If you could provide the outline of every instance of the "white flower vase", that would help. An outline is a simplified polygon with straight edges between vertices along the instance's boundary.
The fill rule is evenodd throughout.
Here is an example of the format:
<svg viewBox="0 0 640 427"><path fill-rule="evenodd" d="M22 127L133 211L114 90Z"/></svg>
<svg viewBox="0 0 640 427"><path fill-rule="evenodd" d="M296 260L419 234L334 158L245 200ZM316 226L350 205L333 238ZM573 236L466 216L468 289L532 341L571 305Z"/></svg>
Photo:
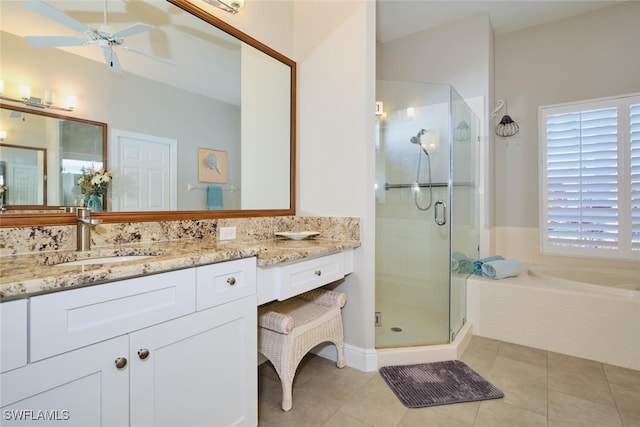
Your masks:
<svg viewBox="0 0 640 427"><path fill-rule="evenodd" d="M85 206L91 209L92 212L102 212L103 208L102 200L101 196L100 196L96 194L87 194L89 195L85 195Z"/></svg>

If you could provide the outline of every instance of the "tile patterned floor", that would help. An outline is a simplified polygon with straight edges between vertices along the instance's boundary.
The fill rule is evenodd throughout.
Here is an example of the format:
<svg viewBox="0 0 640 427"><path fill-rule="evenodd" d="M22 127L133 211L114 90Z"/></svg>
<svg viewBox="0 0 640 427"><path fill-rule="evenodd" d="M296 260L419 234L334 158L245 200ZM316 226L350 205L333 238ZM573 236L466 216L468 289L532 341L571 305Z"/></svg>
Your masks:
<svg viewBox="0 0 640 427"><path fill-rule="evenodd" d="M315 426L338 427L381 426L397 427L432 426L484 426L507 427L535 426L554 427L640 427L640 372L555 353L474 336L460 359L506 393L503 399L455 404L428 408L410 409L403 406L377 372L363 372L349 367L337 369L334 362L309 354L300 365L294 385L292 410L284 413L280 408L281 391L279 381L274 369L268 362L259 366L259 427L292 427Z"/></svg>

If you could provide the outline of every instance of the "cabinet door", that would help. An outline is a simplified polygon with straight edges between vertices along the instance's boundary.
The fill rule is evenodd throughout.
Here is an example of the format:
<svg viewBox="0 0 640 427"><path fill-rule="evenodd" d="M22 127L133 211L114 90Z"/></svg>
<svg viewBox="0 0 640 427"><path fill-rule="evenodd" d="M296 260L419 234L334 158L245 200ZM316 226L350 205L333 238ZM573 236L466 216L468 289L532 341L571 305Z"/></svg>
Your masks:
<svg viewBox="0 0 640 427"><path fill-rule="evenodd" d="M2 411L0 424L4 427L13 426L27 426L58 425L83 427L92 426L112 426L119 427L129 425L129 384L128 365L120 369L116 367L115 360L120 357L127 357L129 350L127 336L122 336L46 359L0 375L0 407Z"/></svg>
<svg viewBox="0 0 640 427"><path fill-rule="evenodd" d="M131 367L131 426L165 426L169 427L182 426L257 426L257 301L254 295L135 332L130 335Z"/></svg>

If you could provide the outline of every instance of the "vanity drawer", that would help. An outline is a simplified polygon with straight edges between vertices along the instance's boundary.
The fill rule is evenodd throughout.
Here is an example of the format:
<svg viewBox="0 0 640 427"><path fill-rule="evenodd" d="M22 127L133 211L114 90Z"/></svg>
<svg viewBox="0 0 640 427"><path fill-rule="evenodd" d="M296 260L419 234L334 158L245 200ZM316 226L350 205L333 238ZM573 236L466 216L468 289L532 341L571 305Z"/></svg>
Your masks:
<svg viewBox="0 0 640 427"><path fill-rule="evenodd" d="M261 304L275 299L284 300L343 278L345 274L345 257L343 253L334 254L259 270L259 294L258 303Z"/></svg>
<svg viewBox="0 0 640 427"><path fill-rule="evenodd" d="M0 306L0 372L5 372L23 366L27 364L27 299L1 303Z"/></svg>
<svg viewBox="0 0 640 427"><path fill-rule="evenodd" d="M203 266L197 268L196 294L197 296L196 309L201 310L236 300L256 293L256 257L248 258Z"/></svg>
<svg viewBox="0 0 640 427"><path fill-rule="evenodd" d="M191 313L195 311L195 269L186 269L65 291L30 298L30 361L32 362L107 339Z"/></svg>

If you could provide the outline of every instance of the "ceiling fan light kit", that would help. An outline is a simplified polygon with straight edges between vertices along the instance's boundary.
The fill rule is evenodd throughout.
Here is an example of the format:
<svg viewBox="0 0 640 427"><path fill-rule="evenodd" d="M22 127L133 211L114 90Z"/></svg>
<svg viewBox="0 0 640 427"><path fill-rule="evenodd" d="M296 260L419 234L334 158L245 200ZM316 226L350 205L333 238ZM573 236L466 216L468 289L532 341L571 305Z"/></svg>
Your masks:
<svg viewBox="0 0 640 427"><path fill-rule="evenodd" d="M78 21L61 11L40 0L31 0L26 5L30 10L79 33L79 36L25 36L26 40L34 46L41 48L79 46L88 46L96 43L102 50L107 65L110 70L117 73L122 73L122 68L114 47L120 47L125 50L172 65L171 61L143 52L123 46L125 38L147 32L154 28L150 25L142 23L136 23L118 31L114 31L107 25L107 0L104 3L104 24L95 29Z"/></svg>

